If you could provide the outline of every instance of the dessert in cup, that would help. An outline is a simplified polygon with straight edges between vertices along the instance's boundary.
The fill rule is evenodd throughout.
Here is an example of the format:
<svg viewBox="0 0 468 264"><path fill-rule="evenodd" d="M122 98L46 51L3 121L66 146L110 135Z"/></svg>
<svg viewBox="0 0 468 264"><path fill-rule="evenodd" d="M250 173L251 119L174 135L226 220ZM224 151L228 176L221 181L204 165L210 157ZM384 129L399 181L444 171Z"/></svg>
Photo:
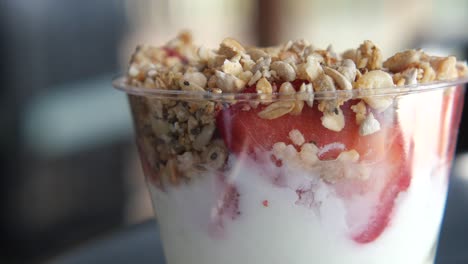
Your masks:
<svg viewBox="0 0 468 264"><path fill-rule="evenodd" d="M233 39L227 37L216 50L195 46L189 33L182 34L162 47L139 46L133 55L126 75L113 81L116 87L127 92L133 116L138 150L161 231L161 237L168 264L291 263L299 264L318 263L330 264L371 263L428 264L433 262L446 199L448 179L463 102L463 83L467 81L467 66L453 57L436 57L419 50L407 50L384 59L380 49L370 41L365 41L357 48L338 54L332 48L318 49L303 40L291 41L276 47L248 47Z"/></svg>

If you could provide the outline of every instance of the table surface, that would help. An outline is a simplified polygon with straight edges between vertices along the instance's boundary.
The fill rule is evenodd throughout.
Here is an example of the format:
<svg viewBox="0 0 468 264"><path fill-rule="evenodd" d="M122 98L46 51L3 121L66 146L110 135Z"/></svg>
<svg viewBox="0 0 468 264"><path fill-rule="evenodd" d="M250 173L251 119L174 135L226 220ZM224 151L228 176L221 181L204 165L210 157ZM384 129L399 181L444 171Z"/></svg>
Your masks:
<svg viewBox="0 0 468 264"><path fill-rule="evenodd" d="M156 221L151 220L140 224L132 226L96 241L91 242L50 262L53 264L99 264L105 263L120 264L134 263L145 264L165 264L164 260L162 248L159 238L159 230ZM466 192L468 185L468 181L463 180L459 177L452 177L447 204L446 212L439 244L437 259L436 263L439 264L445 263L450 264L464 264L468 263L468 248L465 243L468 241L468 192Z"/></svg>

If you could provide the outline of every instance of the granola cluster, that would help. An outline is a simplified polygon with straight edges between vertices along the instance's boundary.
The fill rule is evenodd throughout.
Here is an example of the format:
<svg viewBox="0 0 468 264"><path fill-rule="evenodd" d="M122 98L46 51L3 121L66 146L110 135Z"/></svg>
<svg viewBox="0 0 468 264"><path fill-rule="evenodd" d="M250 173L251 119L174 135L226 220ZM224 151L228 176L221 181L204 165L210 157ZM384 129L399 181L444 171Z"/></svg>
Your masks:
<svg viewBox="0 0 468 264"><path fill-rule="evenodd" d="M299 115L304 107L312 107L316 102L318 110L323 113L321 120L322 125L332 131L341 131L345 126L345 118L340 107L352 97L321 100L314 99L314 94L322 92L331 92L339 90L350 91L354 89L369 88L369 94L350 108L356 113L356 122L360 125L359 133L363 136L380 131L380 125L368 108L381 113L392 105L394 98L390 96L372 96L374 88L388 88L414 84L455 79L467 75L467 63L457 62L454 56L442 57L429 56L421 50L406 50L384 60L380 49L370 41L366 41L357 48L338 54L330 46L326 49L317 49L304 40L290 41L281 46L261 48L244 46L232 38L225 38L217 49L210 49L193 45L191 34L184 32L162 47L139 46L133 55L128 69L127 78L128 85L152 89L194 91L204 92L205 100L187 101L131 96L131 102L134 113L138 133L144 142L138 143L146 154L151 168L166 176L174 185L208 168L220 169L224 166L227 155L226 148L221 140L213 140L215 132L215 113L223 104L209 99L210 94L232 94L246 92L257 93L259 100L250 102L245 110L263 105L262 111L258 112L259 117L266 119L274 119L287 114ZM279 94L279 98L284 100L271 100L273 94ZM300 135L294 134L294 140L300 142ZM298 89L294 82L298 80L302 81Z"/></svg>
<svg viewBox="0 0 468 264"><path fill-rule="evenodd" d="M315 92L356 89L361 88L386 88L454 79L467 75L467 63L457 62L454 56L444 57L429 56L421 50L409 50L398 53L384 61L381 50L370 41L365 41L356 49L348 50L341 55L333 51L331 46L326 49L317 49L304 40L290 41L281 46L264 48L252 47L245 47L234 39L226 38L216 50L195 46L189 33L184 32L165 46L160 48L145 46L138 47L132 58L128 72L128 83L133 86L160 89L208 92L217 93L242 93L246 88L254 86L257 94L267 97L274 93L280 93L280 97L295 98L295 101L275 101L263 100L261 104L270 104L267 108L259 114L262 118L273 119L286 114L299 114L305 105L313 106ZM318 101L318 109L324 113L322 124L333 131L340 131L344 126L339 108L349 98ZM381 112L388 108L393 102L393 97L369 97L364 98L365 106ZM305 81L297 92L292 84L296 79ZM259 104L251 103L252 108Z"/></svg>
<svg viewBox="0 0 468 264"><path fill-rule="evenodd" d="M214 171L222 169L225 164L228 154L222 139L215 139L215 103L207 101L203 102L188 102L173 100L165 100L136 96L130 96L130 102L135 120L135 125L138 136L138 146L145 158L146 167L149 171L145 172L158 186L162 186L168 182L176 186L182 181L187 181L196 175L208 170Z"/></svg>

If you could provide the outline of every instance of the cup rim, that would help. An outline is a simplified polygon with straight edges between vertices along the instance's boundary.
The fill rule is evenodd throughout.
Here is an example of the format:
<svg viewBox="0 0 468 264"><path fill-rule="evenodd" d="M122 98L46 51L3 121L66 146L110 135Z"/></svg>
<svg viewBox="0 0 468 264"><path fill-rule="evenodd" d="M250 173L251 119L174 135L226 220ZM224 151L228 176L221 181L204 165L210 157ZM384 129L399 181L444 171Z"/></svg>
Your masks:
<svg viewBox="0 0 468 264"><path fill-rule="evenodd" d="M294 101L299 99L308 100L358 99L366 97L394 97L409 94L418 93L437 90L455 86L459 86L468 83L468 76L450 80L414 84L410 85L389 87L385 88L370 88L346 90L325 91L315 92L299 92L294 94L294 96L281 94L277 92L272 94L244 93L222 93L218 94L207 91L202 92L196 91L173 90L159 89L152 89L128 85L126 76L118 76L113 79L112 83L113 87L128 94L161 99L195 100L197 101L201 100L220 101L266 101Z"/></svg>

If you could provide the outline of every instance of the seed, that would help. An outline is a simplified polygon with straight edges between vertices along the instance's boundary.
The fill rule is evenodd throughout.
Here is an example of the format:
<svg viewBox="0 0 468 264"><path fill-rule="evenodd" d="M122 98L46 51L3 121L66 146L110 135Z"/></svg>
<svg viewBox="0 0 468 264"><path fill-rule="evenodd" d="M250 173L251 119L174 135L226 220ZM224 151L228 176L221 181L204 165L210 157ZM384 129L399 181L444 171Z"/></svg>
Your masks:
<svg viewBox="0 0 468 264"><path fill-rule="evenodd" d="M199 127L194 127L196 128L192 128L190 131L191 134L193 135L197 135L201 132L201 128Z"/></svg>
<svg viewBox="0 0 468 264"><path fill-rule="evenodd" d="M213 152L210 157L211 160L216 160L218 156L219 155L215 152Z"/></svg>

